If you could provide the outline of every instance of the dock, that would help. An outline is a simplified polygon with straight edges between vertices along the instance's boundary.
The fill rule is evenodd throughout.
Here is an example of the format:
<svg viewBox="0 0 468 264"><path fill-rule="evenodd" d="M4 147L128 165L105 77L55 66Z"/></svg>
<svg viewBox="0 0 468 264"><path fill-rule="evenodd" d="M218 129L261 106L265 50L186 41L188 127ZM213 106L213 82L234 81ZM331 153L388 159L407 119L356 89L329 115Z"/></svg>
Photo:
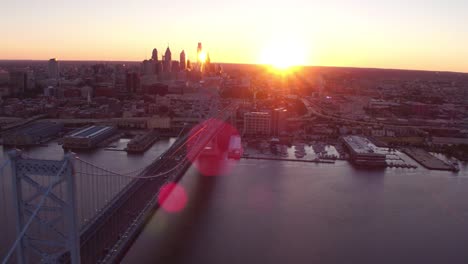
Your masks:
<svg viewBox="0 0 468 264"><path fill-rule="evenodd" d="M103 148L107 147L113 142L118 140L125 135L122 133L118 133L104 140L97 144L97 147ZM107 148L106 150L108 150Z"/></svg>
<svg viewBox="0 0 468 264"><path fill-rule="evenodd" d="M447 164L441 160L432 155L426 151L422 149L416 148L403 148L402 151L404 153L416 161L424 167L431 170L437 170L454 171L455 169L454 167Z"/></svg>
<svg viewBox="0 0 468 264"><path fill-rule="evenodd" d="M133 139L127 144L127 148L125 150L129 153L141 153L145 151L150 147L159 139L159 135L157 131L153 130L151 130L145 134L137 136Z"/></svg>
<svg viewBox="0 0 468 264"><path fill-rule="evenodd" d="M242 159L246 159L265 160L286 161L297 162L318 163L323 163L330 164L334 164L335 162L334 160L330 160L316 159L312 160L304 159L295 159L283 158L267 157L251 156L247 156L243 155L242 158Z"/></svg>

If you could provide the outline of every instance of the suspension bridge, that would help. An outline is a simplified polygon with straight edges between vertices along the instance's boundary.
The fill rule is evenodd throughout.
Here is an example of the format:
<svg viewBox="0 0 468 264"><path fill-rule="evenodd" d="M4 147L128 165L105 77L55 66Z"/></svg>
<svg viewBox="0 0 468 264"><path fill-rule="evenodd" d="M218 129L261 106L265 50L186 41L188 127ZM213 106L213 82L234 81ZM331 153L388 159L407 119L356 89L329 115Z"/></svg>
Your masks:
<svg viewBox="0 0 468 264"><path fill-rule="evenodd" d="M214 118L206 121L192 129L189 133L181 133L172 146L146 167L126 173L113 171L87 161L72 153L66 154L62 160L42 160L32 158L17 150L9 151L9 158L1 167L2 173L6 166L11 165L11 177L12 198L16 227L16 236L12 244L1 258L4 263L113 263L122 258L149 218L159 206L157 198L162 186L178 181L196 158L205 151L205 146L212 145L218 134L222 134L232 115L235 106L228 106Z"/></svg>

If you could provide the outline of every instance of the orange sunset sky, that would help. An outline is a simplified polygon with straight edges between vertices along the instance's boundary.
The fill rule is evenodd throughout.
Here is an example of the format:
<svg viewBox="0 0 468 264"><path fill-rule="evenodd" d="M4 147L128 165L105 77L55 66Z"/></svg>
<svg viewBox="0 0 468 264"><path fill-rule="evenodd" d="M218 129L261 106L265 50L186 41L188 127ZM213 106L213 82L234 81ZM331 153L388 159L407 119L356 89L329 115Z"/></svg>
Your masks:
<svg viewBox="0 0 468 264"><path fill-rule="evenodd" d="M156 47L161 55L169 43L175 59L183 48L191 60L195 59L197 42L202 42L214 62L250 63L268 63L286 57L295 64L308 65L369 67L459 71L468 72L468 1L415 0L409 3L403 0L387 1L354 0L344 1L333 0L325 1L260 1L256 0L222 1L218 0L180 1L141 0L137 1L60 1L56 0L34 1L18 0L3 3L1 17L3 37L0 43L0 59L38 59L43 60L55 57L61 60L125 60L140 61L151 56L152 49Z"/></svg>

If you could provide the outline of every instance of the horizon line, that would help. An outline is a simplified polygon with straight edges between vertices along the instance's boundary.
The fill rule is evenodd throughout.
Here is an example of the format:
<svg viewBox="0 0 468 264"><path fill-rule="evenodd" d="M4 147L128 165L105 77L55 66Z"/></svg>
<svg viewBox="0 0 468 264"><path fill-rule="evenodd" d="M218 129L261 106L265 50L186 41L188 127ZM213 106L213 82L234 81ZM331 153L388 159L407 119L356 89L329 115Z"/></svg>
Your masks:
<svg viewBox="0 0 468 264"><path fill-rule="evenodd" d="M418 69L404 68L384 68L372 66L367 67L361 66L340 66L330 65L326 66L316 65L296 65L291 67L322 68L337 68L360 69L388 70L401 71L408 71L429 72L452 73L464 74L468 74L468 71L439 70ZM135 60L102 60L80 59L82 60L74 59L69 59L61 60L54 57L60 62L113 62L111 63L123 62L140 63L144 60L139 61ZM210 62L216 64L229 64L238 65L261 66L269 66L271 65L259 63L251 63L229 62ZM19 61L46 62L50 59L0 59L0 62L9 61L7 62Z"/></svg>

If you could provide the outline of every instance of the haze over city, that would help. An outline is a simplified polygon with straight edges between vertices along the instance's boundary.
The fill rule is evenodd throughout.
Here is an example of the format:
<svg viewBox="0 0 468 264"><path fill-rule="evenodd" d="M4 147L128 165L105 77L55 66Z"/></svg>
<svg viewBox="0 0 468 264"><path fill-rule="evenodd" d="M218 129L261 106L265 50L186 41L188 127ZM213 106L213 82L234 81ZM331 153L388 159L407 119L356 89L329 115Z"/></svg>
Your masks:
<svg viewBox="0 0 468 264"><path fill-rule="evenodd" d="M293 1L242 1L229 2L209 0L193 1L61 1L57 0L35 1L18 0L2 3L3 36L0 51L0 59L44 60L54 57L64 60L91 60L138 61L148 56L148 51L155 47L163 48L169 44L172 50L187 49L188 59L194 60L196 55L192 44L202 40L216 62L260 64L273 62L275 54L288 54L291 63L303 65L368 67L468 72L468 15L468 2L451 0L411 1Z"/></svg>

